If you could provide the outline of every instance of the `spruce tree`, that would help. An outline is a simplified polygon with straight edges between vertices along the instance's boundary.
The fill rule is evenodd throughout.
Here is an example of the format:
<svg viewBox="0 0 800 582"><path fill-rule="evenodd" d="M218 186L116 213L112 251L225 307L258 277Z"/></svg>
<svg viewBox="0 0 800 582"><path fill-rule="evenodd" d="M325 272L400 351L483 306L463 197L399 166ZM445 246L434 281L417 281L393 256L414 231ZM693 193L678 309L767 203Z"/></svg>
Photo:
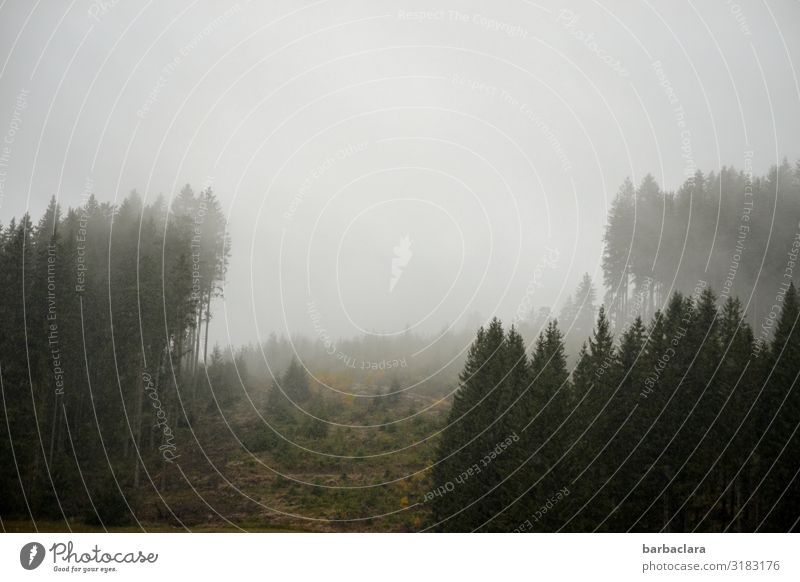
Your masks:
<svg viewBox="0 0 800 582"><path fill-rule="evenodd" d="M575 477L580 479L576 484L577 490L590 496L603 485L613 470L610 466L608 450L611 438L626 415L616 405L614 401L617 390L616 366L616 353L605 310L602 306L599 311L595 329L582 350L581 358L574 372L575 396L574 431L577 438L582 435L575 448L575 462L579 472ZM600 504L609 498L598 495L592 502L595 512L606 513L612 508L601 509ZM578 503L578 496L573 496L573 503Z"/></svg>
<svg viewBox="0 0 800 582"><path fill-rule="evenodd" d="M530 372L531 384L524 408L529 418L520 434L520 445L529 459L515 484L520 493L527 491L519 504L518 516L530 520L555 491L565 486L566 472L561 472L559 462L564 455L569 438L564 423L569 412L572 387L569 381L563 337L556 321L552 320L537 338L530 361ZM546 531L559 517L553 512L544 519L534 522L534 531Z"/></svg>
<svg viewBox="0 0 800 582"><path fill-rule="evenodd" d="M530 391L530 376L525 346L522 337L512 326L506 335L504 349L504 367L507 372L497 399L496 422L493 428L493 436L489 445L495 447L487 452L492 460L487 467L490 478L496 488L486 501L491 505L488 509L492 522L486 527L493 531L509 531L523 520L524 504L515 502L523 484L528 453L520 444L522 430L535 413L531 408Z"/></svg>
<svg viewBox="0 0 800 582"><path fill-rule="evenodd" d="M492 425L497 417L497 399L502 390L506 374L505 337L501 322L495 318L484 331L482 327L470 348L464 368L459 378L459 384L439 448L438 463L433 473L432 491L439 491L431 499L433 516L438 529L445 531L472 531L493 516L491 504L483 505L479 500L497 481L490 468L481 461L494 446Z"/></svg>
<svg viewBox="0 0 800 582"><path fill-rule="evenodd" d="M281 380L281 387L286 396L294 403L302 403L308 400L310 393L308 377L304 366L293 356Z"/></svg>
<svg viewBox="0 0 800 582"><path fill-rule="evenodd" d="M705 457L704 464L715 463L711 474L702 485L701 493L697 497L707 503L718 492L728 488L727 492L714 511L714 522L729 523L734 520L734 531L741 531L747 517L740 512L744 492L752 489L750 470L741 470L741 451L751 451L755 443L748 419L748 414L757 396L762 369L754 354L754 343L752 331L744 319L741 303L738 299L729 297L722 308L719 326L720 347L724 352L716 384L716 405L720 414L716 422L709 432L700 454ZM738 476L732 486L728 486L738 472ZM709 529L719 529L713 526Z"/></svg>
<svg viewBox="0 0 800 582"><path fill-rule="evenodd" d="M632 468L629 457L639 443L643 433L641 423L637 424L638 405L641 399L642 383L644 379L645 363L644 351L647 330L638 315L632 323L622 334L614 363L612 377L616 379L616 395L612 403L616 435L610 443L604 456L607 470L611 479L605 487L605 494L609 499L609 505L614 509L635 483L631 478ZM621 528L620 511L610 511L602 517L606 520L605 527L611 531L619 531Z"/></svg>
<svg viewBox="0 0 800 582"><path fill-rule="evenodd" d="M781 310L771 347L772 372L767 385L768 393L763 404L771 416L772 421L758 450L761 461L760 477L767 476L761 489L759 512L756 517L759 523L764 522L762 530L785 532L797 527L797 521L800 509L797 496L798 492L797 473L800 466L800 437L798 427L800 420L800 303L794 283L790 283L783 298Z"/></svg>

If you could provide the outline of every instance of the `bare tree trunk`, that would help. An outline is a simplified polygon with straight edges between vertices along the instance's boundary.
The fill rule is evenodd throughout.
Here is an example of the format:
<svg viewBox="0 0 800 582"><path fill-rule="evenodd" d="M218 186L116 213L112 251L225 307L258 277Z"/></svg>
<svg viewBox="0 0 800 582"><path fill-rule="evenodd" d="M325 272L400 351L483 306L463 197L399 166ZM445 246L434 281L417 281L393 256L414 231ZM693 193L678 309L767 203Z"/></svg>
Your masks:
<svg viewBox="0 0 800 582"><path fill-rule="evenodd" d="M626 268L623 274L623 278L624 286L623 284L622 294L620 316L621 324L620 328L622 329L628 317L628 299L630 282L628 273Z"/></svg>
<svg viewBox="0 0 800 582"><path fill-rule="evenodd" d="M191 347L190 364L189 362L191 389L191 399L193 404L196 398L196 391L198 364L200 341L202 326L202 295L201 297L199 307L194 319L194 323L190 340Z"/></svg>
<svg viewBox="0 0 800 582"><path fill-rule="evenodd" d="M195 334L195 342L193 358L193 376L196 376L198 368L199 357L202 326L203 314L203 308L202 296L201 298L196 320L196 324L194 332Z"/></svg>
<svg viewBox="0 0 800 582"><path fill-rule="evenodd" d="M206 323L204 345L204 366L207 366L208 336L210 317L210 310L211 294L209 294L206 305Z"/></svg>
<svg viewBox="0 0 800 582"><path fill-rule="evenodd" d="M189 356L187 367L190 374L194 374L194 360L195 338L195 329L193 325L189 330L188 335L188 343L191 349Z"/></svg>

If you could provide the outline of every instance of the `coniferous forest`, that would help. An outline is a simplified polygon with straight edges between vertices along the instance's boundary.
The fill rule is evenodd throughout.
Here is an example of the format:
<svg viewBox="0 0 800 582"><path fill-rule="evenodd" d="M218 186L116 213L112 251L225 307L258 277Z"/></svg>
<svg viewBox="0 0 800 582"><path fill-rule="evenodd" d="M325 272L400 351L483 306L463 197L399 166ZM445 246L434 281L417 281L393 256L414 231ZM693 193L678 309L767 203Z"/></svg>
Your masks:
<svg viewBox="0 0 800 582"><path fill-rule="evenodd" d="M82 206L62 212L53 199L43 217L35 225L27 214L3 227L0 275L4 292L0 307L0 363L5 427L1 453L3 466L0 511L5 521L9 515L38 520L84 520L95 526L129 522L137 506L139 489L147 486L152 494L181 476L168 468L180 454L175 433L195 415L200 400L202 364L208 354L207 332L211 300L219 293L227 262L228 243L219 202L209 188L196 195L187 184L169 208L161 197L146 206L135 191L120 204L101 203L91 194Z"/></svg>
<svg viewBox="0 0 800 582"><path fill-rule="evenodd" d="M427 576L460 582L530 578L624 582L654 577L797 579L800 492L800 0L681 2L292 1L196 0L161 2L0 0L0 535L0 580L114 574L115 580L266 576L343 582L402 581Z"/></svg>
<svg viewBox="0 0 800 582"><path fill-rule="evenodd" d="M336 356L323 339L272 334L264 343L223 348L208 339L214 307L223 296L229 257L236 250L219 201L208 187L196 194L188 184L169 202L162 197L146 203L134 192L117 205L88 196L78 208L61 209L54 199L37 223L27 214L2 227L0 238L0 366L3 436L0 440L0 519L9 531L123 530L138 531L226 530L572 532L796 532L800 523L800 387L800 299L795 285L800 213L800 168L785 163L761 178L726 168L718 174L696 174L676 192L663 192L652 177L622 184L606 222L601 291L586 274L573 295L556 310L539 306L511 324L496 317L432 341L415 331L390 338L366 335L339 341Z"/></svg>

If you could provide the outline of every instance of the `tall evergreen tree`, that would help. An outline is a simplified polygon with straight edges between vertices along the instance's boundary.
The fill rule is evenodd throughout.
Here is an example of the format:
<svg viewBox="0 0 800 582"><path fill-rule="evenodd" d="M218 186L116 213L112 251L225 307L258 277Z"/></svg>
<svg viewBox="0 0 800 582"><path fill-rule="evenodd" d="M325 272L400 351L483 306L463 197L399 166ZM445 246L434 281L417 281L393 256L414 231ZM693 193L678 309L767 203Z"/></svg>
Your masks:
<svg viewBox="0 0 800 582"><path fill-rule="evenodd" d="M757 474L761 480L759 489L749 502L758 504L755 518L764 530L785 532L798 527L797 519L800 514L800 505L797 498L798 486L796 477L800 464L800 440L798 433L800 422L800 303L795 285L790 283L783 297L781 312L770 349L771 374L767 382L767 390L761 406L770 416L770 423L765 429L764 437L757 450L760 462Z"/></svg>
<svg viewBox="0 0 800 582"><path fill-rule="evenodd" d="M432 501L434 519L441 531L470 531L480 526L493 515L478 501L496 482L490 471L486 471L481 462L487 451L492 448L493 424L496 419L498 394L502 392L506 374L505 335L500 321L494 318L486 329L479 329L476 339L471 346L459 382L459 387L455 394L446 429L443 433L438 456L439 460L433 473L433 490L441 492Z"/></svg>

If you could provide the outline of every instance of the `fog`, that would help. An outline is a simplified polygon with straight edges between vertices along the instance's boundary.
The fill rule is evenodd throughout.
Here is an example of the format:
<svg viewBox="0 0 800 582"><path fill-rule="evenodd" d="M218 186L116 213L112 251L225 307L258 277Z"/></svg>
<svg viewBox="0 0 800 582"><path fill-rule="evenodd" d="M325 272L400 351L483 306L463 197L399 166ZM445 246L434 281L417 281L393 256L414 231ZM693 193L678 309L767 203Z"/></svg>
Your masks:
<svg viewBox="0 0 800 582"><path fill-rule="evenodd" d="M264 340L270 332L346 337L366 332L390 336L410 329L431 334L448 326L471 326L494 314L509 319L531 307L559 306L586 272L601 286L602 237L609 205L626 176L637 183L649 172L663 188L674 189L698 169L708 173L729 165L741 168L752 151L752 171L762 174L785 157L800 158L800 93L794 63L800 54L798 2L638 3L456 2L401 3L367 0L343 2L215 2L151 3L80 1L69 6L7 1L0 9L0 127L4 141L0 209L3 224L26 211L39 217L53 194L63 207L79 205L89 191L102 200L121 200L135 188L148 203L162 193L169 200L188 182L197 191L210 185L225 207L233 246L223 300L215 307L211 340L235 345Z"/></svg>

